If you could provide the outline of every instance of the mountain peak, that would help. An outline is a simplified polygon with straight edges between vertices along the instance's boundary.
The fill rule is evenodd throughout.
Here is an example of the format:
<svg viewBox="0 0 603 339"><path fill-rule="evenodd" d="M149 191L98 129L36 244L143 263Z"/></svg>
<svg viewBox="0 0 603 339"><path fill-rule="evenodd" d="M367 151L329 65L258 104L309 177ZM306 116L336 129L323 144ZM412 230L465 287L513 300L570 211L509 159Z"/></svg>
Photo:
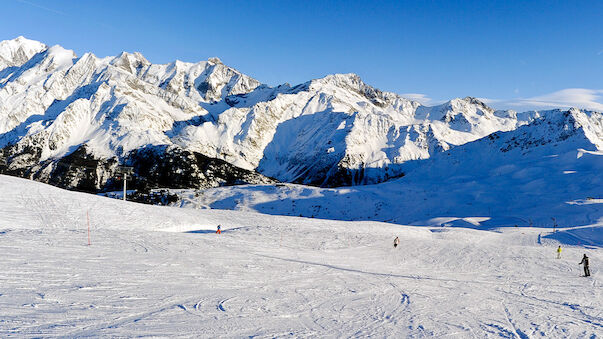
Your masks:
<svg viewBox="0 0 603 339"><path fill-rule="evenodd" d="M337 73L333 74L330 74L320 78L311 81L324 84L332 84L336 85L347 84L352 84L357 85L362 83L361 77L354 73Z"/></svg>
<svg viewBox="0 0 603 339"><path fill-rule="evenodd" d="M208 62L212 64L223 64L220 58L216 57L210 57L209 59L208 57Z"/></svg>
<svg viewBox="0 0 603 339"><path fill-rule="evenodd" d="M472 112L476 107L483 112L489 114L493 114L495 110L487 105L483 102L475 97L468 96L463 98L456 98L446 102L443 106L453 110L458 110L463 111L467 109L467 108L471 108Z"/></svg>
<svg viewBox="0 0 603 339"><path fill-rule="evenodd" d="M140 61L146 64L150 64L150 62L139 52L130 53L128 52L122 51L119 55L114 58L115 59L125 60L126 59L130 61Z"/></svg>
<svg viewBox="0 0 603 339"><path fill-rule="evenodd" d="M470 103L482 106L486 106L486 104L477 98L476 97L466 96L466 97L461 100L463 100Z"/></svg>
<svg viewBox="0 0 603 339"><path fill-rule="evenodd" d="M1 41L0 42L3 46L9 45L9 44L21 46L26 45L32 45L30 46L36 45L45 46L45 44L35 40L28 39L23 36L19 36L13 39Z"/></svg>
<svg viewBox="0 0 603 339"><path fill-rule="evenodd" d="M130 53L124 51L114 58L111 62L112 65L119 67L133 74L138 70L143 67L148 66L151 64L142 54L138 52Z"/></svg>
<svg viewBox="0 0 603 339"><path fill-rule="evenodd" d="M22 36L15 38L16 39L0 41L0 69L9 66L20 66L26 62L34 55L48 48L48 46L38 41L28 39Z"/></svg>
<svg viewBox="0 0 603 339"><path fill-rule="evenodd" d="M24 41L25 41L29 40L27 39L23 36L19 36L16 38L11 40L19 43L20 43Z"/></svg>

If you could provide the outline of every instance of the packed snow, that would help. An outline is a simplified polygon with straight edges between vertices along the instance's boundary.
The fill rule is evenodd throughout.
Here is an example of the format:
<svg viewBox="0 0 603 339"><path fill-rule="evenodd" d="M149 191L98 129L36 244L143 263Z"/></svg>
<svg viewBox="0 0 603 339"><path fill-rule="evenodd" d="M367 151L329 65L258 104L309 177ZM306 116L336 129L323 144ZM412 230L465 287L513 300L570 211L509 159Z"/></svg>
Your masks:
<svg viewBox="0 0 603 339"><path fill-rule="evenodd" d="M143 205L69 191L14 177L0 176L0 252L4 254L0 274L0 337L26 337L128 337L139 336L180 337L468 337L519 338L552 337L593 338L603 336L603 298L601 294L602 224L595 224L577 228L508 227L483 230L455 227L404 226L377 222L352 222L266 215L251 212L189 209ZM579 262L585 253L590 257L592 277L583 277ZM396 235L402 242L397 249L392 246ZM555 259L558 245L562 246L561 259ZM90 246L88 242L87 213L90 221ZM222 235L215 234L216 225L222 225Z"/></svg>

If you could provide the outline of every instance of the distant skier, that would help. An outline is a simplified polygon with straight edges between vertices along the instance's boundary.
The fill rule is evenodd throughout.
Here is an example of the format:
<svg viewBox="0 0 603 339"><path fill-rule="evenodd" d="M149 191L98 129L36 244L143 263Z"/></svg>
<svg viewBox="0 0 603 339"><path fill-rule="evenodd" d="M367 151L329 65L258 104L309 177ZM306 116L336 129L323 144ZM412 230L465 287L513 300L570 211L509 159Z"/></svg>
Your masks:
<svg viewBox="0 0 603 339"><path fill-rule="evenodd" d="M586 277L590 276L589 263L589 259L585 253L584 255L581 262L580 261L579 265L582 264L584 265L584 269L585 277Z"/></svg>
<svg viewBox="0 0 603 339"><path fill-rule="evenodd" d="M399 245L400 241L398 237L397 236L394 240L394 248L395 248Z"/></svg>
<svg viewBox="0 0 603 339"><path fill-rule="evenodd" d="M562 251L561 246L558 246L557 253L557 259L561 259L561 253Z"/></svg>
<svg viewBox="0 0 603 339"><path fill-rule="evenodd" d="M216 234L217 232L217 234L221 234L221 225L218 225L217 228Z"/></svg>

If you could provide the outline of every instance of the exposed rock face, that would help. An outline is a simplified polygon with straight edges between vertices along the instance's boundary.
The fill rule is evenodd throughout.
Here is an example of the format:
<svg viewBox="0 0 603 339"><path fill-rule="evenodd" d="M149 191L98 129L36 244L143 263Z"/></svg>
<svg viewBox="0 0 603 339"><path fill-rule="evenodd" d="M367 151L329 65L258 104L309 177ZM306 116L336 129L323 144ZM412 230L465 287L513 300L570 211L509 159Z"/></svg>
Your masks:
<svg viewBox="0 0 603 339"><path fill-rule="evenodd" d="M256 172L239 168L219 159L211 158L199 153L184 150L177 146L150 146L133 151L127 158L126 163L134 168L135 175L134 186L143 190L157 187L176 188L207 188L245 184L271 184L277 182Z"/></svg>
<svg viewBox="0 0 603 339"><path fill-rule="evenodd" d="M132 151L121 161L134 169L129 178L129 183L128 187L146 192L155 188L209 188L227 185L252 184L267 184L276 183L274 179L266 177L256 172L239 168L222 160L208 157L196 152L191 152L184 150L177 146L148 146ZM119 170L120 158L97 158L90 151L87 145L83 145L57 161L48 161L38 162L29 157L18 162L19 156L13 156L9 166L0 166L4 173L31 178L58 186L86 192L98 192L116 190L120 190L122 186ZM36 154L36 150L31 150L31 154ZM30 167L29 163L38 163ZM19 167L19 163L25 164ZM24 154L29 155L26 150Z"/></svg>
<svg viewBox="0 0 603 339"><path fill-rule="evenodd" d="M6 172L69 187L90 191L105 189L110 185L117 164L144 162L142 156L151 157L155 163L149 168L139 165L139 181L147 186L162 185L200 187L232 184L241 181L263 182L267 176L283 181L325 186L334 186L375 183L404 175L401 165L410 161L428 158L434 154L478 139L498 131L510 131L536 120L547 112L516 113L512 111L495 111L475 98L454 99L441 105L428 107L388 92L383 92L366 84L355 74L335 74L294 86L287 84L271 88L225 65L216 57L200 63L173 62L161 65L151 63L139 53L122 53L116 57L99 58L88 52L79 58L71 51L22 38L0 42L0 150L8 160L8 166L0 169ZM576 110L573 115L585 114L582 124L601 124L599 116ZM95 160L92 172L73 168ZM598 132L589 132L592 138L602 138ZM70 169L60 170L66 164L72 164ZM186 174L178 175L169 171L180 171ZM263 175L251 175L254 170Z"/></svg>

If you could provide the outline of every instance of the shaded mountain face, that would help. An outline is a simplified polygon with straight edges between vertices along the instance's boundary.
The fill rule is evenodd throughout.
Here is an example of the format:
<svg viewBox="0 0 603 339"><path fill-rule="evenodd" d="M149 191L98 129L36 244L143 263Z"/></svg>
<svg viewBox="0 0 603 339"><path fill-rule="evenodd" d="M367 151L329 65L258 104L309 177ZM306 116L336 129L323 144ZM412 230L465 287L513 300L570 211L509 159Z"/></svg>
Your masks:
<svg viewBox="0 0 603 339"><path fill-rule="evenodd" d="M441 105L429 107L388 92L383 92L364 83L355 74L336 74L295 86L285 85L270 88L213 58L199 63L174 62L160 65L151 63L139 53L123 53L116 57L99 58L89 52L80 57L59 46L51 46L21 38L0 42L0 152L7 160L7 165L0 168L5 172L54 183L66 187L92 190L110 189L116 165L141 163L151 149L155 167L134 166L142 184L155 185L202 187L244 182L259 183L272 179L321 186L337 186L375 183L405 175L402 164L421 159L500 131L509 131L530 123L544 113L533 112L518 114L512 111L495 111L475 98L455 99ZM85 184L76 184L64 171L65 163L73 164L68 169L89 177ZM191 162L189 170L173 166L173 149L177 151L183 162ZM192 177L186 180L169 173L180 169ZM97 161L79 169L74 168L80 162ZM219 165L219 171L199 163Z"/></svg>
<svg viewBox="0 0 603 339"><path fill-rule="evenodd" d="M224 186L247 184L272 184L278 181L255 172L237 167L223 160L208 157L202 154L185 150L177 146L146 146L130 152L123 159L115 158L97 158L85 143L74 151L55 161L47 160L31 166L0 165L0 170L7 174L30 178L62 187L93 193L97 192L121 190L122 186L120 167L124 165L132 168L133 174L128 176L128 188L148 193L153 188L195 188L199 189ZM30 159L28 151L36 151L26 149L24 154L16 154L12 157L18 161L25 156ZM6 153L10 155L13 148L9 147Z"/></svg>
<svg viewBox="0 0 603 339"><path fill-rule="evenodd" d="M516 225L550 227L557 223L563 227L600 223L603 215L603 198L600 191L603 186L603 113L573 110L550 110L529 124L511 131L494 133L478 140L437 153L428 159L401 164L406 176L375 185L334 188L321 188L290 184L270 185L253 185L213 188L199 193L193 190L173 191L179 197L172 203L176 206L195 208L200 207L252 211L269 214L340 220L375 220L406 225L459 226L485 229Z"/></svg>

